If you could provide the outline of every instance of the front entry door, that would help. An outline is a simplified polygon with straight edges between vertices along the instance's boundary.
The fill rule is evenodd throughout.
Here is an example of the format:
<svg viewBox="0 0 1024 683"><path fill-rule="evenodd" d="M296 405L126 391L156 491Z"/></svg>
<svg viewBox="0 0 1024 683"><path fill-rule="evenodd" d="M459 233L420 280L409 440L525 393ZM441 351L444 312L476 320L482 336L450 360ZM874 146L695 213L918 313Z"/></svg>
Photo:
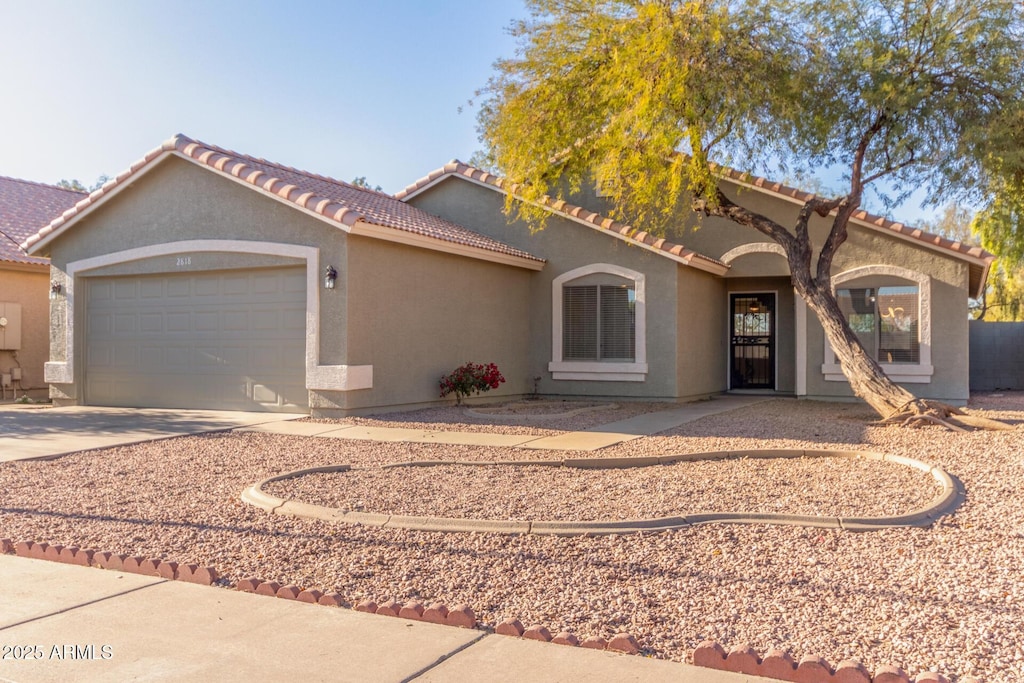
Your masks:
<svg viewBox="0 0 1024 683"><path fill-rule="evenodd" d="M772 293L731 293L730 298L730 389L775 389L775 361L774 356L776 295Z"/></svg>

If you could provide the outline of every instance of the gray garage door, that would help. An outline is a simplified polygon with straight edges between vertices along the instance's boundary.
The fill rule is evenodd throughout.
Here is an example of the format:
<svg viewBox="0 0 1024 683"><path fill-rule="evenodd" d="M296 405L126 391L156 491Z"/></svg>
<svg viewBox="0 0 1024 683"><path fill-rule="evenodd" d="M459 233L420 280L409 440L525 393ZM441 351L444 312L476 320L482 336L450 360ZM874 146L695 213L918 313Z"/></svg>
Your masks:
<svg viewBox="0 0 1024 683"><path fill-rule="evenodd" d="M91 405L306 412L308 404L304 367L306 294L305 271L302 267L164 275L98 278L88 280L85 321L86 331L85 402Z"/></svg>

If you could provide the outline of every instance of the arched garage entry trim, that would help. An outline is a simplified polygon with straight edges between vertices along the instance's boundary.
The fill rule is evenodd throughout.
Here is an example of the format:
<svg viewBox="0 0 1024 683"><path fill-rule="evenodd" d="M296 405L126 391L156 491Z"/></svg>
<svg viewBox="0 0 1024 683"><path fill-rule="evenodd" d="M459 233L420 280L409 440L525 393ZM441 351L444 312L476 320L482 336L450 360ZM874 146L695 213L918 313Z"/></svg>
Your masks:
<svg viewBox="0 0 1024 683"><path fill-rule="evenodd" d="M56 384L74 384L75 334L75 288L77 276L99 268L154 257L185 253L222 252L282 256L303 259L306 265L306 389L344 391L372 388L372 366L320 365L319 304L319 277L320 267L319 248L293 244L235 240L186 240L130 249L67 263L64 286L65 346L65 361L45 363L45 382Z"/></svg>

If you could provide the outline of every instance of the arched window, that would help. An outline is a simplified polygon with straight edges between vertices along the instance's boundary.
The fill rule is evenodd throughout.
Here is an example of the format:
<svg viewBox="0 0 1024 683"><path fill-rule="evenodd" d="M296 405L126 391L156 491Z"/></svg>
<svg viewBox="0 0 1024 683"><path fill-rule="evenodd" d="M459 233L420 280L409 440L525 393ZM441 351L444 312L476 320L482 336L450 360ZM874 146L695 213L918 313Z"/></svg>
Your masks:
<svg viewBox="0 0 1024 683"><path fill-rule="evenodd" d="M645 277L642 273L611 264L592 264L565 273L555 278L552 285L552 361L548 364L554 380L643 381L647 372L646 343Z"/></svg>
<svg viewBox="0 0 1024 683"><path fill-rule="evenodd" d="M853 269L833 277L833 287L839 305L854 332L868 353L877 360L888 376L895 381L909 383L929 383L934 370L931 361L931 280L928 275L897 266L873 265ZM847 381L826 338L823 372L827 381Z"/></svg>

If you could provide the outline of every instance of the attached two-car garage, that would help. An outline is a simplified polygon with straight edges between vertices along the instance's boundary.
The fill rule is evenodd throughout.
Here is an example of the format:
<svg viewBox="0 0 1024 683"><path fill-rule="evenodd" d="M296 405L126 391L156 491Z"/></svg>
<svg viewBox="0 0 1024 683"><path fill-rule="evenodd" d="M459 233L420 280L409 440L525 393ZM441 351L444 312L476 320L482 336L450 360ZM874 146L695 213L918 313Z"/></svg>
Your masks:
<svg viewBox="0 0 1024 683"><path fill-rule="evenodd" d="M308 412L308 394L305 383L306 307L306 272L304 267L277 268L86 278L84 398L89 405L169 407L205 409Z"/></svg>

